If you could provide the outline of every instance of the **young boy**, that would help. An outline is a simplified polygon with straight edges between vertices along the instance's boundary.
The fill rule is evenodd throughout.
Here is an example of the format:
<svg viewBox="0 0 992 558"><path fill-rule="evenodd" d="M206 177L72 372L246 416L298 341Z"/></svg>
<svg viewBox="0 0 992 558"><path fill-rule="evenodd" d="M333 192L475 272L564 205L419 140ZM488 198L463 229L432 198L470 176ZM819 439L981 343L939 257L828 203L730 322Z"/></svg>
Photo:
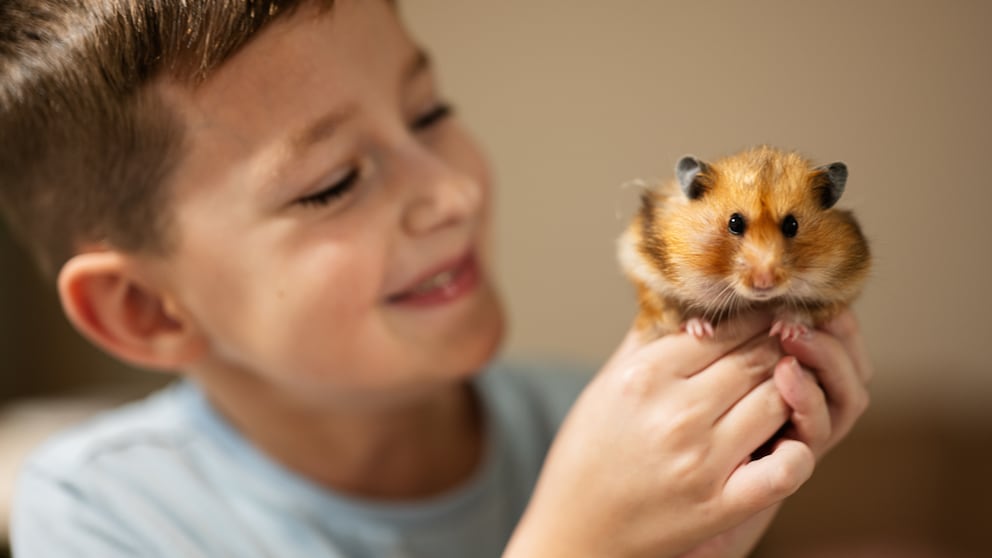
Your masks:
<svg viewBox="0 0 992 558"><path fill-rule="evenodd" d="M768 337L769 318L749 315L702 342L681 334L647 342L632 333L577 400L579 377L490 364L501 340L504 317L487 268L491 189L485 161L436 88L430 60L403 29L393 5L383 0L90 2L8 0L0 5L0 198L7 218L54 276L66 314L82 334L113 355L137 365L177 373L184 379L172 388L57 437L31 457L20 477L12 527L16 556L521 556L743 556L755 544L779 506L810 475L815 459L845 435L865 407L869 367L851 314L792 343ZM750 456L788 422L792 428L760 459Z"/></svg>

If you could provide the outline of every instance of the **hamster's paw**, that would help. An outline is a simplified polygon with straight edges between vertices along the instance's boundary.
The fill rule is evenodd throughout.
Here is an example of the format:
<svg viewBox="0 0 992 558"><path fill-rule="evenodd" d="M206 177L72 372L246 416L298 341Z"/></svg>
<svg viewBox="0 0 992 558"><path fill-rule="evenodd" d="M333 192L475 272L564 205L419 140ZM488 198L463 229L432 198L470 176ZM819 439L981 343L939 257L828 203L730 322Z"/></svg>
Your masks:
<svg viewBox="0 0 992 558"><path fill-rule="evenodd" d="M801 322L786 318L782 318L775 321L770 329L769 336L774 336L778 335L784 341L789 341L798 339L805 336L809 333L809 327Z"/></svg>
<svg viewBox="0 0 992 558"><path fill-rule="evenodd" d="M683 326L683 329L691 335L698 339L714 336L714 328L711 323L701 318L695 317L687 320Z"/></svg>

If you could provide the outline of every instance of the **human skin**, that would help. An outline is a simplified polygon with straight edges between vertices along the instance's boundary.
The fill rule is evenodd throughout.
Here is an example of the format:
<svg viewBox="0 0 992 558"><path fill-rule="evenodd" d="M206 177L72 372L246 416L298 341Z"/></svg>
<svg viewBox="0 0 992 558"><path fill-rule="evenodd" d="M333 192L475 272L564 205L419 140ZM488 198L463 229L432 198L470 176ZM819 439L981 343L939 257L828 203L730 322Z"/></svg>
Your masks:
<svg viewBox="0 0 992 558"><path fill-rule="evenodd" d="M219 411L268 456L314 482L352 495L400 501L437 494L461 484L474 472L486 443L469 380L493 357L503 335L503 315L491 275L488 242L492 187L484 156L456 119L446 115L431 66L385 1L340 0L329 15L307 6L270 26L195 89L164 79L154 85L186 127L182 155L168 185L177 238L167 255L122 253L106 246L90 246L64 267L58 285L68 314L81 331L110 352L137 364L180 372L198 382ZM768 523L769 511L807 477L817 454L862 411L854 345L815 336L806 352L762 335L769 325L755 315L741 322L736 335L713 341L641 340L632 334L580 398L550 454L535 497L509 551L513 556L562 554L627 556L691 550L726 555L752 543ZM767 458L745 465L746 457L790 418L797 428ZM786 350L816 371L824 391L806 374L787 374ZM691 469L702 451L720 458L713 466ZM597 490L558 490L578 481ZM706 382L707 390L686 387Z"/></svg>
<svg viewBox="0 0 992 558"><path fill-rule="evenodd" d="M872 373L856 321L849 310L819 330L783 344L767 335L772 317L755 315L717 330L717 341L701 340L685 333L645 342L635 330L577 402L553 446L533 500L505 556L727 557L747 555L767 528L783 499L795 491L811 474L815 461L844 437L868 405L866 385ZM792 426L765 457L753 459L752 452L788 419ZM795 356L782 356L782 348Z"/></svg>

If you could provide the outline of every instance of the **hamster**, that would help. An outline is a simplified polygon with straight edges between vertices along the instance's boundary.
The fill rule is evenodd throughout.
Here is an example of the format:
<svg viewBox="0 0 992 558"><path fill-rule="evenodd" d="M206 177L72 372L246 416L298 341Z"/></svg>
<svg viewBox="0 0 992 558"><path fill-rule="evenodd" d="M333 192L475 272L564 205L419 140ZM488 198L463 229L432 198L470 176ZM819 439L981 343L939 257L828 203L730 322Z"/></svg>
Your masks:
<svg viewBox="0 0 992 558"><path fill-rule="evenodd" d="M852 212L834 208L846 185L849 170L842 162L817 167L798 154L762 145L710 163L688 155L677 161L674 180L660 188L643 192L640 210L620 238L617 248L621 267L636 289L640 308L634 327L658 336L684 330L699 338L713 335L716 324L750 309L771 311L775 319L769 334L794 339L832 318L858 296L869 273L871 259L868 244Z"/></svg>

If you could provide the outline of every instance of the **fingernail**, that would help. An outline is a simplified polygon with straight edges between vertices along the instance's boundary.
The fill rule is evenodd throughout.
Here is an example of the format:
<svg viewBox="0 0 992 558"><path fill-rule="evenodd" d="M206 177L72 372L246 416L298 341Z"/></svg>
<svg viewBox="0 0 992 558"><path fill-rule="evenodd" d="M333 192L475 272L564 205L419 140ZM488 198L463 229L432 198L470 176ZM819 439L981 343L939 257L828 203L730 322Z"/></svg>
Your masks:
<svg viewBox="0 0 992 558"><path fill-rule="evenodd" d="M800 366L796 357L789 357L787 365L791 373L800 378L802 377L802 371Z"/></svg>

